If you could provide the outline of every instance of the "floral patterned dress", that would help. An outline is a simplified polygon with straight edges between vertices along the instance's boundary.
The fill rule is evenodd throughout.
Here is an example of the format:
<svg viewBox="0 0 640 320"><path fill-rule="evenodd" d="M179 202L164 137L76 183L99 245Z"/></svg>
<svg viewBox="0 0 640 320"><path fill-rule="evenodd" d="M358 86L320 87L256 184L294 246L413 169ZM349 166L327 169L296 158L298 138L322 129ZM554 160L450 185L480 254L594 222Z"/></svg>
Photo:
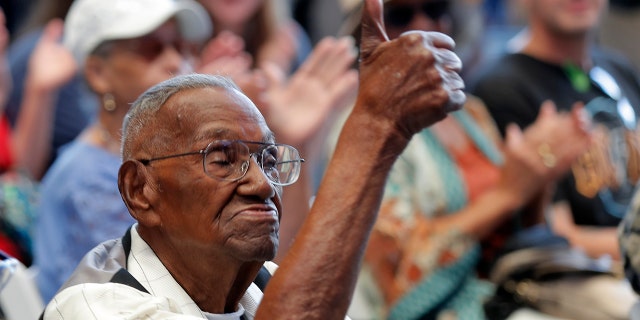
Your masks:
<svg viewBox="0 0 640 320"><path fill-rule="evenodd" d="M497 183L502 159L498 146L499 136L490 117L479 100L470 97L464 109L452 115L469 140L468 147L461 150L454 150L443 144L432 129L427 129L416 135L395 164L386 186L384 198L377 222L373 229L356 292L380 318L397 319L427 319L443 317L447 319L484 319L481 300L493 292L492 285L476 276L476 267L482 256L479 241L456 230L437 230L430 221L435 217L448 215L465 207L467 203Z"/></svg>

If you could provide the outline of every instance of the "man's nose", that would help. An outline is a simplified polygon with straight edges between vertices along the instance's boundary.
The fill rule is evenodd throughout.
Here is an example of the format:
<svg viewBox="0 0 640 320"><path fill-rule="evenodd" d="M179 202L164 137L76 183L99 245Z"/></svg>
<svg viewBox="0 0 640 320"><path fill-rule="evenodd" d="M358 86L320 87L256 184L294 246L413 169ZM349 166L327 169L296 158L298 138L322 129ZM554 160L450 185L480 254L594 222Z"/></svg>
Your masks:
<svg viewBox="0 0 640 320"><path fill-rule="evenodd" d="M256 195L263 199L268 199L274 197L276 192L276 186L271 182L259 163L256 156L252 155L249 159L249 166L245 175L239 182L241 185L238 189L242 188L242 192L248 192Z"/></svg>

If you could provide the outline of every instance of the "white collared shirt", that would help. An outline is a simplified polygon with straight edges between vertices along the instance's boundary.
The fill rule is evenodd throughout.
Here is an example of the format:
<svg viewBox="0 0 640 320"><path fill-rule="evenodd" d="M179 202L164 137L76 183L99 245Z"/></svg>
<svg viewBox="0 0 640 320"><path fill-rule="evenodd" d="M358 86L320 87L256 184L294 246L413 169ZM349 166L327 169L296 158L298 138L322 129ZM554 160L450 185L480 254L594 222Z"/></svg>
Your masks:
<svg viewBox="0 0 640 320"><path fill-rule="evenodd" d="M87 283L72 286L58 293L47 307L44 319L137 319L196 319L239 320L243 313L247 320L252 320L263 294L255 284L251 285L241 300L237 312L225 314L213 314L202 311L170 274L148 245L139 235L135 225L131 230L131 251L128 261L127 269L151 294L146 293L124 284L110 282L101 284Z"/></svg>

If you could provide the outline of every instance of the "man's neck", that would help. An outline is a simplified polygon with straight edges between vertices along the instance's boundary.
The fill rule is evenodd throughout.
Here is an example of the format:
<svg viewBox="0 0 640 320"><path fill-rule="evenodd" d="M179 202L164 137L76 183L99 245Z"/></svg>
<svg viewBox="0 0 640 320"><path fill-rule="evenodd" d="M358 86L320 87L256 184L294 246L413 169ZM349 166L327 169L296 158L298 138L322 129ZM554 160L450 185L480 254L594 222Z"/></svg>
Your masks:
<svg viewBox="0 0 640 320"><path fill-rule="evenodd" d="M239 302L262 266L260 262L240 264L232 259L224 260L220 258L212 261L206 257L200 257L199 263L194 264L192 260L195 255L191 255L186 249L164 241L165 237L159 236L155 229L147 229L138 227L138 232L143 240L147 242L163 265L171 274L175 280L198 306L201 310L216 314L235 312Z"/></svg>

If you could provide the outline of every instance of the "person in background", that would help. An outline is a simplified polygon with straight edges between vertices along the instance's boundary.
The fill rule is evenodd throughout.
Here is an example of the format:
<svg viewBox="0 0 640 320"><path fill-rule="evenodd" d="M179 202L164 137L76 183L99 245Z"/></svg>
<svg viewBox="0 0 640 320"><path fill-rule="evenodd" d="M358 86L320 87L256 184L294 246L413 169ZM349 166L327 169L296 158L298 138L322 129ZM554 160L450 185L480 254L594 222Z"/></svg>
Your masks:
<svg viewBox="0 0 640 320"><path fill-rule="evenodd" d="M435 52L456 60L451 39L441 34L411 34L389 41L385 31L380 1L369 0L363 20L363 35L358 100L344 127L333 158L314 203L297 239L266 287L264 295L252 282L267 261L275 257L278 246L278 222L283 215L281 203L282 187L295 182L301 161L292 146L279 144L255 105L232 84L220 76L188 75L168 80L148 90L132 106L123 129L122 163L119 173L119 188L130 212L138 222L123 239L105 242L89 254L65 287L46 308L43 319L83 319L87 317L110 318L125 314L131 317L177 317L200 319L339 319L345 316L368 235L376 218L384 185L390 168L413 135L425 127L444 118L448 112L458 109L464 101L456 66L434 58Z"/></svg>
<svg viewBox="0 0 640 320"><path fill-rule="evenodd" d="M232 2L216 0L198 0L208 11L215 26L214 34L218 35L225 32L230 32L242 38L247 52L253 57L253 66L260 68L277 68L278 72L288 75L293 71L304 61L311 50L311 43L303 29L291 18L290 7L286 1L278 0L249 0Z"/></svg>
<svg viewBox="0 0 640 320"><path fill-rule="evenodd" d="M51 146L49 142L52 136L53 116L57 91L74 76L76 64L66 50L60 48L57 43L62 36L62 21L54 20L48 23L36 44L33 54L29 59L25 95L15 127L11 127L5 116L1 116L0 143L0 227L1 241L0 248L18 259L26 266L30 266L32 262L32 240L34 235L36 208L38 195L36 179L48 164ZM0 12L0 86L0 111L2 111L9 97L13 83L6 54L9 37L4 25L4 15Z"/></svg>
<svg viewBox="0 0 640 320"><path fill-rule="evenodd" d="M45 302L52 297L87 251L99 243L120 234L134 222L121 199L117 187L117 174L120 161L120 145L122 121L130 106L137 96L153 85L177 75L192 72L191 62L198 53L197 48L210 36L211 24L203 8L194 1L122 0L113 1L79 0L74 2L66 17L63 43L77 63L88 85L100 99L96 120L85 129L80 136L67 146L48 171L42 181L35 244L35 263L39 269L37 283Z"/></svg>
<svg viewBox="0 0 640 320"><path fill-rule="evenodd" d="M609 10L605 14L598 32L598 42L602 45L617 50L631 60L636 70L640 69L640 45L635 41L629 41L634 37L633 30L637 30L640 26L640 2L633 0L610 0Z"/></svg>
<svg viewBox="0 0 640 320"><path fill-rule="evenodd" d="M617 238L621 254L621 258L625 277L629 282L634 292L640 295L640 204L640 188L637 188L625 216L618 227L617 233ZM638 319L640 316L640 301L636 302L631 310L629 319Z"/></svg>
<svg viewBox="0 0 640 320"><path fill-rule="evenodd" d="M18 120L24 101L31 98L26 90L29 86L29 61L46 25L54 19L63 20L73 0L41 0L33 2L28 15L10 45L8 51L9 66L14 85L7 103L5 112L12 126L17 127ZM46 162L37 170L33 172L33 179L40 180L59 152L61 147L74 139L92 120L95 116L98 104L96 98L86 85L80 73L76 73L65 84L51 94L50 98L55 105L54 112L50 116L53 120L53 135L39 143L48 143ZM49 65L52 69L57 66Z"/></svg>
<svg viewBox="0 0 640 320"><path fill-rule="evenodd" d="M357 82L356 72L349 69L356 57L352 39L347 38L337 39L327 36L312 49L304 32L291 17L284 2L279 0L251 0L236 2L213 0L198 0L208 11L214 25L215 37L202 49L201 62L206 68L198 71L208 73L219 71L210 65L222 68L219 64L211 63L223 56L243 56L250 65L251 81L247 81L238 76L238 72L225 68L221 73L230 75L257 104L275 130L286 142L299 147L310 141L332 111L352 103ZM303 89L317 87L330 93L325 95L314 94L312 90ZM217 44L223 40L228 45L223 49Z"/></svg>
<svg viewBox="0 0 640 320"><path fill-rule="evenodd" d="M594 143L572 167L570 173L558 183L554 197L554 205L547 218L555 233L568 239L572 246L583 250L593 257L607 256L618 260L620 255L616 234L616 229L628 207L640 170L637 164L640 154L638 146L637 120L640 115L640 77L624 57L610 52L598 45L595 36L601 18L607 8L608 0L580 1L554 0L526 0L521 2L527 15L528 27L518 36L520 46L486 67L469 84L470 91L484 101L503 135L512 122L524 128L535 121L541 111L540 107L543 101L552 100L560 110L567 110L577 102L583 102L594 119L595 126Z"/></svg>
<svg viewBox="0 0 640 320"><path fill-rule="evenodd" d="M511 127L504 142L482 101L468 95L464 107L414 136L391 170L377 220L373 229L349 314L353 319L415 319L448 317L455 319L485 319L482 302L493 293L493 286L485 279L488 265L498 254L506 239L522 229L543 223L543 211L549 199L545 196L555 180L565 173L571 163L589 144L588 120L579 104L570 114L558 114L552 103L548 103L535 125L523 132L516 126ZM473 44L474 39L464 38L470 32L465 28L476 28L474 18L462 13L478 10L465 1L447 0L385 0L384 14L387 33L391 40L414 30L450 34L456 43L458 35ZM363 8L354 7L344 24L343 31L357 30L352 21L358 21ZM548 148L557 162L549 165L537 150L541 146ZM461 56L463 66L473 63L475 54L467 51ZM472 48L463 44L461 50ZM567 140L556 139L560 135Z"/></svg>

